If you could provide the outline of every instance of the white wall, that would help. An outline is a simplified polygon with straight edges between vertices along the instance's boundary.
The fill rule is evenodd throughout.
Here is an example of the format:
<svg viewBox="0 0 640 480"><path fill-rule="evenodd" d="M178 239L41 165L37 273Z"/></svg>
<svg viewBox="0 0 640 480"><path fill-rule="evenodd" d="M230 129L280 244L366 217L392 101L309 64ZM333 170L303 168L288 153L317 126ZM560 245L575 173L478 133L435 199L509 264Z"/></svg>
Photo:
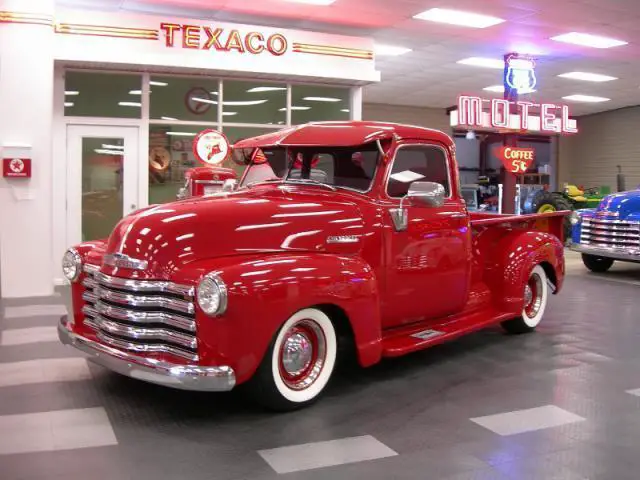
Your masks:
<svg viewBox="0 0 640 480"><path fill-rule="evenodd" d="M451 128L449 124L449 118L445 109L435 108L423 108L371 103L364 103L362 109L362 120L384 121L414 125L436 129L451 135Z"/></svg>
<svg viewBox="0 0 640 480"><path fill-rule="evenodd" d="M0 25L0 103L3 113L0 117L0 144L24 144L32 146L32 179L0 179L0 254L1 282L0 291L3 297L11 297L49 295L53 293L51 263L52 209L51 204L52 174L51 138L53 90L53 29L51 25L8 24ZM53 0L0 0L0 11L17 11L53 15Z"/></svg>
<svg viewBox="0 0 640 480"><path fill-rule="evenodd" d="M635 189L640 183L640 143L637 138L640 127L640 107L631 107L622 109L585 116L578 118L579 133L569 137L562 137L559 141L559 184L564 182L591 187L608 185L612 191L616 191L617 164L621 166L626 178L626 189Z"/></svg>

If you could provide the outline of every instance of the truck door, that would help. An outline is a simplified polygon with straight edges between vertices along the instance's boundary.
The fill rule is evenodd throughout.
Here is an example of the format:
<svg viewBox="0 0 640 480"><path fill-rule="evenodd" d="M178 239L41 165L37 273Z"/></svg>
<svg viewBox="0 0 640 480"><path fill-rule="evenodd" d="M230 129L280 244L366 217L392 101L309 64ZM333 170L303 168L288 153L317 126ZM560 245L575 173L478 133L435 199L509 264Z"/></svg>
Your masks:
<svg viewBox="0 0 640 480"><path fill-rule="evenodd" d="M399 207L401 198L407 194L410 185L415 181L430 181L442 184L445 188L447 198L441 207L412 206L409 201L402 202L408 211L408 225L406 231L397 231L389 214L385 214L385 279L382 297L383 328L438 318L461 311L468 300L471 266L471 235L466 207L457 190L457 182L451 172L455 166L445 149L438 145L413 143L398 145L389 171L383 199L388 209Z"/></svg>

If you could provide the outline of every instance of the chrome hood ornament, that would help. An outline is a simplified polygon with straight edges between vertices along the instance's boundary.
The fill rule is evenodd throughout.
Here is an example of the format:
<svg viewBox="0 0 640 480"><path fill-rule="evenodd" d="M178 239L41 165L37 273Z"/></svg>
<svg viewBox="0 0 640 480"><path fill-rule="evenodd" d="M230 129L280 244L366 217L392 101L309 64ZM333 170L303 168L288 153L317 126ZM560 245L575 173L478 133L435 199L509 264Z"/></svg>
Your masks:
<svg viewBox="0 0 640 480"><path fill-rule="evenodd" d="M103 264L118 268L123 268L135 270L145 270L149 263L145 260L141 260L133 258L125 254L121 253L112 253L104 256L103 260Z"/></svg>

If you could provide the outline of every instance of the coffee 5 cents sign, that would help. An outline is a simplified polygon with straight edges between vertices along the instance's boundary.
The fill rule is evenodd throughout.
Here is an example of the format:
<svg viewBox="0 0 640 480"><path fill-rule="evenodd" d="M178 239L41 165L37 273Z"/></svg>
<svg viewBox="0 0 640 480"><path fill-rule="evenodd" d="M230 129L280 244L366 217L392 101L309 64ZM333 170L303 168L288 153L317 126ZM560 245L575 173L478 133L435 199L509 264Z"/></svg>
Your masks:
<svg viewBox="0 0 640 480"><path fill-rule="evenodd" d="M501 160L507 171L516 174L524 173L534 161L535 157L535 151L533 148L513 147L503 147L499 149L498 156Z"/></svg>
<svg viewBox="0 0 640 480"><path fill-rule="evenodd" d="M207 165L218 165L226 159L230 151L230 145L225 135L213 129L207 129L200 132L195 138L193 144L193 151L194 155L198 160Z"/></svg>

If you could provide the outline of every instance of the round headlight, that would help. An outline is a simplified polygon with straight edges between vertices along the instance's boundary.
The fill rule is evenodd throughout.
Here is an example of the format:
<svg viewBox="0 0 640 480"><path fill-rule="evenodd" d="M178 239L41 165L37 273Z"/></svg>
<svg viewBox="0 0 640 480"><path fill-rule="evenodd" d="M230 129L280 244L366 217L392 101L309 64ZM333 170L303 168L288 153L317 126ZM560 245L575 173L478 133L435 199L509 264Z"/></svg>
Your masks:
<svg viewBox="0 0 640 480"><path fill-rule="evenodd" d="M574 212L573 211L570 215L570 223L573 225L575 225L579 223L580 221L580 216L578 213Z"/></svg>
<svg viewBox="0 0 640 480"><path fill-rule="evenodd" d="M77 280L80 275L82 266L82 260L78 252L74 249L68 249L65 253L63 257L62 264L62 268L64 276L70 281L73 282Z"/></svg>
<svg viewBox="0 0 640 480"><path fill-rule="evenodd" d="M197 301L200 308L208 315L214 316L223 314L227 306L227 290L226 286L220 277L215 274L211 273L204 276L197 288Z"/></svg>

